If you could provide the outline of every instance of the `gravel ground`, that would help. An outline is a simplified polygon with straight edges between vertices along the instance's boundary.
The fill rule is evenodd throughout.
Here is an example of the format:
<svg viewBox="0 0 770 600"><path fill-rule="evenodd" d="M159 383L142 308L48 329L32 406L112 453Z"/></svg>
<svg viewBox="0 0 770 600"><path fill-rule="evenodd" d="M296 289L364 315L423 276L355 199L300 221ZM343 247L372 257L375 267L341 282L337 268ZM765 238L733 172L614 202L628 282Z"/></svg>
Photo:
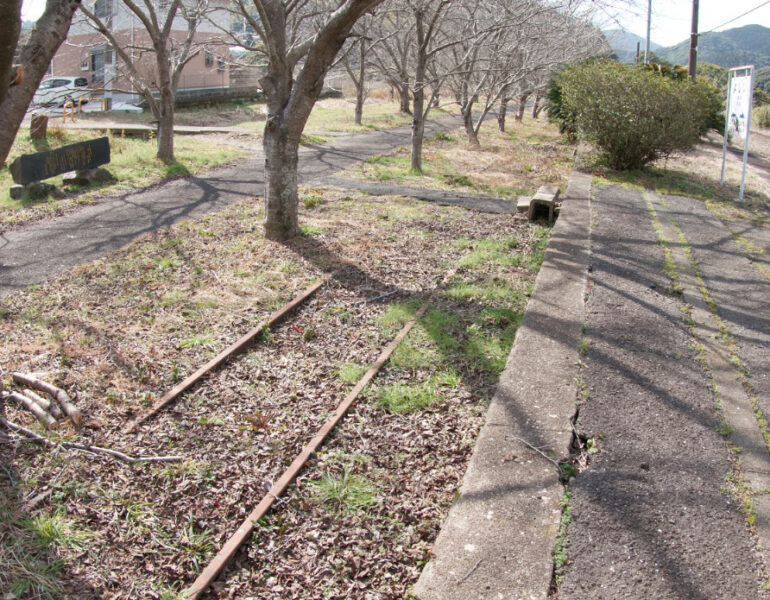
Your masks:
<svg viewBox="0 0 770 600"><path fill-rule="evenodd" d="M755 541L733 497L721 489L730 470L730 457L725 440L714 430L719 421L706 373L699 363L678 300L667 293L669 282L663 271L663 256L640 191L617 187L596 189L596 221L593 233L592 286L588 302L589 320L584 376L588 391L576 425L581 434L594 439L599 451L593 455L590 467L571 482L571 517L566 544L568 561L561 574L560 599L616 600L622 598L713 599L759 598L762 568L754 549Z"/></svg>
<svg viewBox="0 0 770 600"><path fill-rule="evenodd" d="M262 214L258 203L242 201L211 215L147 236L107 257L32 289L6 295L0 317L0 363L4 371L38 372L71 391L87 419L77 434L66 425L51 433L136 454L182 455L183 463L129 467L104 458L41 449L0 435L0 563L7 561L14 571L0 572L0 593L26 569L49 581L52 598L105 599L172 598L192 580L354 384L342 367L362 368L371 363L421 299L463 255L460 271L360 402L243 551L211 597L296 599L323 598L401 598L417 577L463 473L498 374L504 364L542 256L547 230L510 215L489 215L414 201L314 189L301 218L309 233L290 246L268 242L253 232ZM281 327L130 436L121 431L130 418L180 378L325 272L333 279ZM417 409L388 408L383 401L390 390L395 401L422 394L426 401ZM30 416L10 402L3 409L6 418L35 428ZM367 302L371 297L392 292L383 302Z"/></svg>

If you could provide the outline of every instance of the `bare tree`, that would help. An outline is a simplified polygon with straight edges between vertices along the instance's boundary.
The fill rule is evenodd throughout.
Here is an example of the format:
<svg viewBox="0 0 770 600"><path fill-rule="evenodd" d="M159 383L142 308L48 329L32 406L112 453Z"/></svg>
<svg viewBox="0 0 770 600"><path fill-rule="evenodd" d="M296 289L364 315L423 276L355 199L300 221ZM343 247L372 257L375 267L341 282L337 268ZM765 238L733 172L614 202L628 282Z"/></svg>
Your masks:
<svg viewBox="0 0 770 600"><path fill-rule="evenodd" d="M549 74L560 64L597 53L602 35L584 20L571 13L580 4L574 0L562 6L555 6L529 0L487 0L486 4L474 3L460 7L476 23L489 23L477 35L468 37L451 48L458 66L454 74L448 78L448 83L459 99L469 145L479 146L479 130L495 103L499 102L498 128L504 131L508 103L515 97L518 101L516 120L521 122L529 98L544 86Z"/></svg>
<svg viewBox="0 0 770 600"><path fill-rule="evenodd" d="M372 47L373 63L375 69L399 96L400 106L400 112L404 114L412 114L410 103L410 82L412 71L415 38L414 23L411 12L394 2L387 2L377 13L371 27L377 38L377 44Z"/></svg>
<svg viewBox="0 0 770 600"><path fill-rule="evenodd" d="M373 41L370 36L371 26L371 16L365 15L356 25L353 31L354 38L349 49L341 58L342 65L353 83L356 90L356 101L354 119L356 125L362 125L364 104L369 92L369 88L367 80L367 72ZM355 62L350 58L353 56L357 57Z"/></svg>
<svg viewBox="0 0 770 600"><path fill-rule="evenodd" d="M436 58L441 51L447 47L448 43L443 37L444 30L440 27L445 14L453 0L407 0L407 4L412 13L415 24L415 56L414 75L411 85L413 100L412 146L411 157L411 170L422 173L423 167L423 150L425 122L433 105L433 97L440 88L440 83L434 79L430 81L430 62ZM426 91L430 85L433 95L425 102Z"/></svg>
<svg viewBox="0 0 770 600"><path fill-rule="evenodd" d="M16 50L21 28L21 0L8 0L0 4L0 23L4 24L0 31L0 103L3 100L11 83L11 74Z"/></svg>
<svg viewBox="0 0 770 600"><path fill-rule="evenodd" d="M80 4L80 0L47 0L46 8L19 54L19 62L23 69L23 82L8 89L0 104L0 165L5 163L25 114L36 91L50 64L52 58L67 35L74 13Z"/></svg>
<svg viewBox="0 0 770 600"><path fill-rule="evenodd" d="M356 22L366 13L377 7L384 0L235 0L239 12L255 31L258 39L251 49L264 55L267 63L266 73L261 82L266 97L268 113L263 138L266 178L264 227L266 238L284 240L299 234L298 215L298 153L300 138L314 105L322 91L324 80Z"/></svg>
<svg viewBox="0 0 770 600"><path fill-rule="evenodd" d="M125 7L138 18L149 38L149 46L130 39L119 39L95 9L93 0L88 8L84 5L81 10L93 28L100 33L118 55L130 81L147 103L158 123L157 142L157 157L167 163L174 161L174 117L176 94L181 73L187 63L201 51L201 47L194 47L196 29L208 12L208 0L171 0L163 13L160 9L163 4L146 0L141 4L128 0L122 0ZM155 67L149 73L142 71L141 60L149 54L154 55ZM184 21L184 35L179 39L174 33L175 21Z"/></svg>

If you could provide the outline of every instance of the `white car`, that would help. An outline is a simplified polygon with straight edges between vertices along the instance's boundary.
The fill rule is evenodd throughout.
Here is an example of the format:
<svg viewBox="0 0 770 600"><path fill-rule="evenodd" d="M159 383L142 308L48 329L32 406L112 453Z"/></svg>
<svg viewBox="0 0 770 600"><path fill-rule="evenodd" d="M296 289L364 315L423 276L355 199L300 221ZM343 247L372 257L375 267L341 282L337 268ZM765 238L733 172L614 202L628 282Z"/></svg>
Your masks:
<svg viewBox="0 0 770 600"><path fill-rule="evenodd" d="M39 106L61 106L66 103L71 101L76 103L81 98L87 98L90 94L88 87L88 81L86 77L54 77L43 80L40 85L33 98L32 103Z"/></svg>

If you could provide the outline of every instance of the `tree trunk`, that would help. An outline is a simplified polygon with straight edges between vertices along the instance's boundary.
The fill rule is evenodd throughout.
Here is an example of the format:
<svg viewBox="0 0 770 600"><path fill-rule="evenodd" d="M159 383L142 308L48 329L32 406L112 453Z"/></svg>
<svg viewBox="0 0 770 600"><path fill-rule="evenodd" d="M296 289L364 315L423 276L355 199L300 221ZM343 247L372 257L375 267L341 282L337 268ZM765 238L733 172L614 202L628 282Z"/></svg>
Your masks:
<svg viewBox="0 0 770 600"><path fill-rule="evenodd" d="M414 92L413 107L412 138L411 163L411 168L413 172L423 173L423 147L425 127L424 109L425 97L424 87L420 87Z"/></svg>
<svg viewBox="0 0 770 600"><path fill-rule="evenodd" d="M67 36L73 15L80 4L80 0L47 0L45 12L38 21L20 55L20 62L24 69L24 78L21 84L8 89L5 97L0 104L0 166L5 163L21 123L34 94L37 89L49 66L51 59Z"/></svg>
<svg viewBox="0 0 770 600"><path fill-rule="evenodd" d="M542 109L541 105L542 97L542 93L538 92L535 97L532 113L532 118L537 119Z"/></svg>
<svg viewBox="0 0 770 600"><path fill-rule="evenodd" d="M399 90L400 98L400 113L411 115L412 111L410 107L410 92L408 83L405 83L400 86Z"/></svg>
<svg viewBox="0 0 770 600"><path fill-rule="evenodd" d="M360 53L359 59L360 59L358 78L356 85L356 91L355 124L358 125L362 125L363 108L366 95L365 91L366 79L366 41L362 36L359 41Z"/></svg>
<svg viewBox="0 0 770 600"><path fill-rule="evenodd" d="M298 141L292 141L289 136L287 123L279 116L270 119L266 125L264 133L265 171L266 176L265 191L265 208L264 223L265 235L268 239L279 240L289 239L299 234L298 217Z"/></svg>
<svg viewBox="0 0 770 600"><path fill-rule="evenodd" d="M163 81L161 85L160 93L158 123L157 140L157 158L168 164L173 163L175 159L174 152L174 113L175 109L174 104L175 98L170 81ZM169 79L166 77L160 76L161 80Z"/></svg>
<svg viewBox="0 0 770 600"><path fill-rule="evenodd" d="M466 132L467 139L469 145L475 148L481 147L480 145L477 133L474 127L472 110L473 106L473 103L467 103L462 109L463 122Z"/></svg>
<svg viewBox="0 0 770 600"><path fill-rule="evenodd" d="M505 132L506 127L506 123L507 111L509 100L508 98L503 98L502 97L497 119L498 123L498 128L500 132Z"/></svg>
<svg viewBox="0 0 770 600"><path fill-rule="evenodd" d="M524 114L526 108L526 104L530 95L529 93L526 93L519 96L519 103L517 113L514 119L518 122L522 122Z"/></svg>
<svg viewBox="0 0 770 600"><path fill-rule="evenodd" d="M21 27L21 0L4 0L0 5L0 23L4 24L0 30L0 103L4 99L11 81L11 76L14 58Z"/></svg>

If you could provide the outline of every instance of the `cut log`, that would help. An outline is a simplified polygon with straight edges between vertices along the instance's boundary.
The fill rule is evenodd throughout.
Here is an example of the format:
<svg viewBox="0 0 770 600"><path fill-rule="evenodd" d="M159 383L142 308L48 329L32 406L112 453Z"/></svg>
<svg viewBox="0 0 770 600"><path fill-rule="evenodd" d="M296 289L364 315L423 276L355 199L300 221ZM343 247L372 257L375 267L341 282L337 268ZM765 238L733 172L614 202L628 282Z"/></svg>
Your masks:
<svg viewBox="0 0 770 600"><path fill-rule="evenodd" d="M25 396L32 400L36 403L44 410L51 413L54 418L62 418L62 412L57 403L41 396L30 390L25 389L21 391Z"/></svg>
<svg viewBox="0 0 770 600"><path fill-rule="evenodd" d="M53 416L32 400L24 395L17 392L11 392L7 395L28 409L46 429L55 428L57 423Z"/></svg>
<svg viewBox="0 0 770 600"><path fill-rule="evenodd" d="M76 427L80 427L82 423L82 417L81 413L77 407L75 407L67 393L63 390L55 386L37 379L29 375L18 373L12 373L13 381L44 392L57 401L62 410L70 419Z"/></svg>

